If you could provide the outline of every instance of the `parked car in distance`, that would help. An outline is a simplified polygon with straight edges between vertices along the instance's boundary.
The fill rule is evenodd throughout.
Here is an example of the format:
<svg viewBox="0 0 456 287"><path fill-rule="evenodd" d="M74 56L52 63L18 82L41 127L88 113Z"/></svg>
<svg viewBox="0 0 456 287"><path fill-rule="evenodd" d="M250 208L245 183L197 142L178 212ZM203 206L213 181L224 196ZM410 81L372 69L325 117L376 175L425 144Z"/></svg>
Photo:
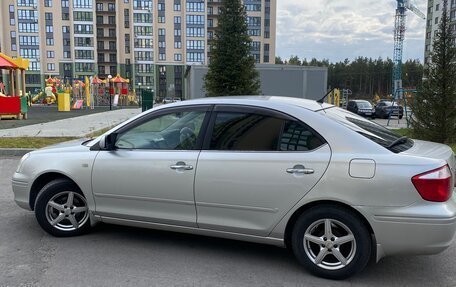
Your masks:
<svg viewBox="0 0 456 287"><path fill-rule="evenodd" d="M347 110L354 113L359 115L365 117L375 118L375 111L371 103L365 100L350 100L347 106Z"/></svg>
<svg viewBox="0 0 456 287"><path fill-rule="evenodd" d="M180 102L181 100L182 99L178 97L174 97L173 100L173 102Z"/></svg>
<svg viewBox="0 0 456 287"><path fill-rule="evenodd" d="M381 100L376 104L375 109L375 115L376 117L386 119L390 117L391 116L395 116L400 118L398 119L402 119L403 117L404 112L404 108L396 103L393 104L391 101Z"/></svg>
<svg viewBox="0 0 456 287"><path fill-rule="evenodd" d="M169 97L165 97L163 101L164 104L171 103L173 102L173 98Z"/></svg>
<svg viewBox="0 0 456 287"><path fill-rule="evenodd" d="M333 105L295 98L261 96L245 97L207 98L158 106L119 125L97 138L62 144L28 153L21 160L11 182L15 201L21 207L33 211L40 226L51 235L64 237L85 234L98 222L182 232L276 245L290 248L299 262L315 275L332 279L343 279L361 271L371 259L377 261L386 256L406 254L435 254L447 249L452 243L456 230L456 199L454 195L456 161L452 149L445 145L402 137L371 121ZM25 224L15 228L28 228Z"/></svg>

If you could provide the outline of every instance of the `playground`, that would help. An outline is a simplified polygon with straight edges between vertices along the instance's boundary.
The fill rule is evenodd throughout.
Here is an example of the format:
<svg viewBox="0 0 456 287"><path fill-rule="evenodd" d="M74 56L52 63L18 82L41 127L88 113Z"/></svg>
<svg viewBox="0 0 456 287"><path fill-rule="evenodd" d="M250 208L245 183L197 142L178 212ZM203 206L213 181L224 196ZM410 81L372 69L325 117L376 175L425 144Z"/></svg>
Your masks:
<svg viewBox="0 0 456 287"><path fill-rule="evenodd" d="M114 77L109 75L105 80L95 76L84 76L78 79L67 79L63 80L57 77L47 76L43 84L43 88L34 94L25 93L26 81L26 71L29 65L29 60L21 58L12 58L0 52L0 68L1 72L0 85L0 129L7 129L55 121L57 120L92 114L120 108L137 108L140 102L135 90L129 88L130 80L123 78L118 74Z"/></svg>

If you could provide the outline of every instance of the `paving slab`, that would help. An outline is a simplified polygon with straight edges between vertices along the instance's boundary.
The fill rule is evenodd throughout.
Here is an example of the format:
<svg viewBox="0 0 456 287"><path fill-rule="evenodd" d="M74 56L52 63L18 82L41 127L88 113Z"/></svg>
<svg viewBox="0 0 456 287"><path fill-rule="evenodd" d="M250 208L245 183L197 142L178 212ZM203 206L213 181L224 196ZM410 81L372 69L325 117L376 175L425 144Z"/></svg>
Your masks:
<svg viewBox="0 0 456 287"><path fill-rule="evenodd" d="M122 109L75 117L49 122L31 125L15 128L0 130L0 137L83 137L89 134L118 124L142 112L138 107L137 109Z"/></svg>

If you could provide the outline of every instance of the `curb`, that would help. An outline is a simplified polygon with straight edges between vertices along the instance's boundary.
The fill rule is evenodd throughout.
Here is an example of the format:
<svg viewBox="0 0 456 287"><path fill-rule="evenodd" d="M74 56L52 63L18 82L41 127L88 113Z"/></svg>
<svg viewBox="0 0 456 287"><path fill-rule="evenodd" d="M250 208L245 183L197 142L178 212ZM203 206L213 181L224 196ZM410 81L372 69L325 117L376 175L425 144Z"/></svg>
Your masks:
<svg viewBox="0 0 456 287"><path fill-rule="evenodd" d="M36 149L18 148L0 148L0 156L22 156L29 152L33 151Z"/></svg>

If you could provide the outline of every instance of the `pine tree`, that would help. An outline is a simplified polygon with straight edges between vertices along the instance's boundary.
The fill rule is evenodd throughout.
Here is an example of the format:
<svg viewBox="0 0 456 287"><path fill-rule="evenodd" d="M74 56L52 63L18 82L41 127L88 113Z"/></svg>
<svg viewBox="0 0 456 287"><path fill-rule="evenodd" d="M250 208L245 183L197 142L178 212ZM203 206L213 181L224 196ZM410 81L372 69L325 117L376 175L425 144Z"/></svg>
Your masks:
<svg viewBox="0 0 456 287"><path fill-rule="evenodd" d="M205 88L209 96L251 95L258 95L260 92L260 82L258 77L258 73L255 68L255 60L250 53L250 49L252 41L247 32L246 12L243 3L239 0L223 0L221 11L218 21L218 26L214 38L211 42L211 56L209 66L209 70L205 78Z"/></svg>
<svg viewBox="0 0 456 287"><path fill-rule="evenodd" d="M435 39L433 43L432 60L425 69L425 77L428 79L424 81L421 89L413 101L413 109L414 117L412 121L414 136L424 139L442 143L448 143L456 138L456 49L453 43L454 35L450 27L450 20L448 12L448 1L444 0L441 21Z"/></svg>

